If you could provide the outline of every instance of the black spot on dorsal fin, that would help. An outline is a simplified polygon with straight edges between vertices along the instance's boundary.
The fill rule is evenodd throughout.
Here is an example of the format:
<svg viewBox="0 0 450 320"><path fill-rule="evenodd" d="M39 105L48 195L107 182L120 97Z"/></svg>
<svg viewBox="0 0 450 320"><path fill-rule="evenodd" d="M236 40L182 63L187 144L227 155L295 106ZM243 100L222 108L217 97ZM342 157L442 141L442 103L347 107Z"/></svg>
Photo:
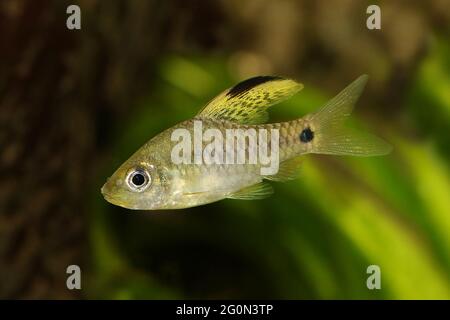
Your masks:
<svg viewBox="0 0 450 320"><path fill-rule="evenodd" d="M255 76L257 77L250 78L239 83L230 89L227 94L226 94L228 98L232 98L242 94L259 85L270 81L283 80L283 78L276 76Z"/></svg>

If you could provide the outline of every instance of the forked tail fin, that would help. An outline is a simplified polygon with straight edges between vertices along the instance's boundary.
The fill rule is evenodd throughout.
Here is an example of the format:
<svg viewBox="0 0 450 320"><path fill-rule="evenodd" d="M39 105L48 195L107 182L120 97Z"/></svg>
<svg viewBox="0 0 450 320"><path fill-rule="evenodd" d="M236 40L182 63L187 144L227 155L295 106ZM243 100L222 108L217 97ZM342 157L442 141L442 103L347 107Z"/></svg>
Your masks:
<svg viewBox="0 0 450 320"><path fill-rule="evenodd" d="M388 154L393 148L383 140L373 135L345 128L343 125L344 120L350 115L355 103L359 97L368 79L368 75L362 75L331 100L329 101L320 109L306 118L310 124L311 129L314 133L314 139L310 153L341 155L366 156L375 156Z"/></svg>

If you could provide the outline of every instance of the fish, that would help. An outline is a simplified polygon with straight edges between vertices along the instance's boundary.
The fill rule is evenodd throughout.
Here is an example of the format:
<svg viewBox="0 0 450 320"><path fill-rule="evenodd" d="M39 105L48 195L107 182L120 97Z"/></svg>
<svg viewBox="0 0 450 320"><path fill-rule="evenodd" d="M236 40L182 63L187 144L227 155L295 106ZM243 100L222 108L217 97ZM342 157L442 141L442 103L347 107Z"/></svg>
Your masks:
<svg viewBox="0 0 450 320"><path fill-rule="evenodd" d="M224 91L210 101L193 117L159 133L142 146L111 175L101 189L104 199L114 205L136 210L149 210L182 209L204 205L225 199L253 200L266 198L274 192L270 181L286 181L298 178L298 174L304 155L315 154L359 156L379 156L388 154L392 149L391 145L375 135L347 128L344 123L352 111L367 82L368 76L363 74L316 111L294 120L276 123L266 123L268 119L268 108L285 100L303 89L303 85L292 79L275 76L257 76L243 81ZM225 150L220 154L219 149L210 150L212 158L207 162L201 160L207 147L199 151L195 147L204 146L204 140L198 141L186 140L186 150L180 147L183 135L176 136L175 132L196 135L196 127L201 126L203 134L214 132L217 140L220 135L227 137L228 132L266 132L266 139L257 140L256 145L250 146L249 136L239 142L232 141L233 148ZM265 151L266 158L269 153L276 154L273 172L263 172L264 166L262 161L257 162L243 161L228 162L223 159L239 152L250 155L254 150ZM185 151L181 160L174 161L175 148L181 154ZM260 138L265 136L261 134L255 136Z"/></svg>

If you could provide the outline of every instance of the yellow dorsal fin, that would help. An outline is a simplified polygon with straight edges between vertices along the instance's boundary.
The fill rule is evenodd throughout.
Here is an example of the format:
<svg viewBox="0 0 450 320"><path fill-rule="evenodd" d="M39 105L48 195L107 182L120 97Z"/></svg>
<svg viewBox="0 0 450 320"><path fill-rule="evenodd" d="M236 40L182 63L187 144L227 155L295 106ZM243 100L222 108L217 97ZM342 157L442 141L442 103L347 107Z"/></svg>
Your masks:
<svg viewBox="0 0 450 320"><path fill-rule="evenodd" d="M258 76L246 80L239 83L233 87L224 91L212 100L198 113L197 117L233 121L242 124L258 124L263 123L268 120L267 108L288 98L302 89L303 85L293 80L283 78L274 76Z"/></svg>

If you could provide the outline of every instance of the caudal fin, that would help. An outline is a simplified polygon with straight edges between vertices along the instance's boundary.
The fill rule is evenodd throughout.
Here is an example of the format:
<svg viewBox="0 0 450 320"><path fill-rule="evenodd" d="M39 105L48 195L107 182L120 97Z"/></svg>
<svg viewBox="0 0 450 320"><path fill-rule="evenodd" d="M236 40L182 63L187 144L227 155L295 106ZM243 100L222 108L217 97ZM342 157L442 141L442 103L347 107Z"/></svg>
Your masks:
<svg viewBox="0 0 450 320"><path fill-rule="evenodd" d="M383 140L373 135L352 130L344 127L343 122L351 113L356 102L363 90L368 78L368 75L362 75L331 100L326 103L323 107L316 112L307 117L308 120L314 133L314 139L310 153L341 155L366 156L375 156L388 154L393 148Z"/></svg>

